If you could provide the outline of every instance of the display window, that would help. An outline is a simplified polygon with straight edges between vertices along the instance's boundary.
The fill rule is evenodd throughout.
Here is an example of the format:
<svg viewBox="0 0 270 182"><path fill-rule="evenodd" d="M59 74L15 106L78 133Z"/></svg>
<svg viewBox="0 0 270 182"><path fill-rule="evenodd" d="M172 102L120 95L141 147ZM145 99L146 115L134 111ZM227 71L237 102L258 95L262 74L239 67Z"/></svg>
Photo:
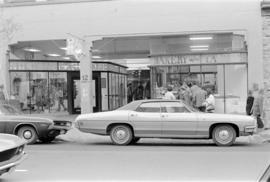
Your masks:
<svg viewBox="0 0 270 182"><path fill-rule="evenodd" d="M245 104L247 89L247 64L221 64L217 65L197 65L195 66L191 65L187 66L185 65L183 70L181 65L167 66L151 66L151 84L152 90L151 94L152 98L163 98L163 97L167 90L167 87L170 86L173 88L173 92L176 98L185 100L188 103L192 105L191 101L190 103L191 98L187 98L187 89L183 88L188 88L189 89L195 84L201 88L206 91L210 91L214 94L216 102L216 112L221 113L245 113Z"/></svg>
<svg viewBox="0 0 270 182"><path fill-rule="evenodd" d="M63 72L10 72L11 86L11 100L15 101L17 102L16 106L22 111L26 113L38 113L55 112L59 112L61 111L66 112L67 108L67 74Z"/></svg>

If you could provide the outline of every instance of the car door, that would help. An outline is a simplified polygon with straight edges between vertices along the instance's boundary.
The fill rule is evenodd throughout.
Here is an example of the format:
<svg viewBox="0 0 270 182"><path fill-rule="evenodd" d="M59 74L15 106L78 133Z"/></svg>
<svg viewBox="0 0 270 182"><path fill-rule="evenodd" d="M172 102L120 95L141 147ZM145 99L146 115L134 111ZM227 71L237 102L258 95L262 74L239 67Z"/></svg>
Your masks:
<svg viewBox="0 0 270 182"><path fill-rule="evenodd" d="M139 105L137 109L135 111L131 111L129 114L129 119L133 126L134 130L134 135L137 137L161 137L162 122L161 119L161 112L160 103L158 102L147 102Z"/></svg>
<svg viewBox="0 0 270 182"><path fill-rule="evenodd" d="M161 112L162 122L162 135L165 137L172 137L187 138L191 138L196 137L196 133L198 122L196 114L190 111L182 102L176 101L174 102L161 102L162 114Z"/></svg>

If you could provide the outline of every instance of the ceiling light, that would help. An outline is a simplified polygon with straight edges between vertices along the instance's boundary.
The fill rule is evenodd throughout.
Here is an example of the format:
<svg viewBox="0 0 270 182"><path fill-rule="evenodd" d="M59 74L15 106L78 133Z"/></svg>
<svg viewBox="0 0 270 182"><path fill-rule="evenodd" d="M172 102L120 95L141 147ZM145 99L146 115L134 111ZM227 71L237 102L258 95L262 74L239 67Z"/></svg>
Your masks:
<svg viewBox="0 0 270 182"><path fill-rule="evenodd" d="M193 40L210 40L214 38L210 36L206 36L204 37L191 37L188 39Z"/></svg>
<svg viewBox="0 0 270 182"><path fill-rule="evenodd" d="M97 49L92 49L92 52L101 52Z"/></svg>
<svg viewBox="0 0 270 182"><path fill-rule="evenodd" d="M102 58L99 56L92 56L92 58Z"/></svg>
<svg viewBox="0 0 270 182"><path fill-rule="evenodd" d="M61 55L52 53L51 54L47 54L48 56L53 57L59 57Z"/></svg>
<svg viewBox="0 0 270 182"><path fill-rule="evenodd" d="M35 48L27 47L29 48L24 48L25 51L32 52L41 52L41 50Z"/></svg>
<svg viewBox="0 0 270 182"><path fill-rule="evenodd" d="M207 51L209 49L207 48L199 48L195 49L191 49L191 51Z"/></svg>
<svg viewBox="0 0 270 182"><path fill-rule="evenodd" d="M194 45L190 46L190 48L208 48L210 46L208 45Z"/></svg>
<svg viewBox="0 0 270 182"><path fill-rule="evenodd" d="M61 57L65 60L70 60L72 58L68 57Z"/></svg>
<svg viewBox="0 0 270 182"><path fill-rule="evenodd" d="M67 49L67 47L62 47L59 49L61 49L66 51Z"/></svg>

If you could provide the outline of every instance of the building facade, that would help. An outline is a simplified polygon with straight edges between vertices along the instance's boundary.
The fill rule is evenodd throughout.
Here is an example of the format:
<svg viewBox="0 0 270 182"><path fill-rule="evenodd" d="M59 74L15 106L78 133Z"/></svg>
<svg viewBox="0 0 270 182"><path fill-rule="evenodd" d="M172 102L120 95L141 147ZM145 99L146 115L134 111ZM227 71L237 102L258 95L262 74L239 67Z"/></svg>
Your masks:
<svg viewBox="0 0 270 182"><path fill-rule="evenodd" d="M9 3L2 5L1 20L3 25L10 28L1 34L2 38L0 53L2 76L1 82L5 85L7 95L12 96L10 60L21 59L36 62L40 60L47 60L64 61L65 52L60 52L60 46L68 46L68 40L75 39L79 41L79 56L70 56L70 61L79 61L81 96L81 105L83 112L90 112L92 107L90 101L93 97L92 85L93 69L92 61L105 61L115 63L123 62L127 67L129 60L138 60L138 64L148 65L150 75L150 89L152 98L159 98L164 88L172 84L176 91L183 82L197 82L200 86L212 88L217 98L218 112L235 113L245 113L245 101L248 90L254 87L265 88L266 67L269 67L264 60L263 45L262 23L261 4L259 0L219 1L136 1L113 0L109 1L88 1L57 1L27 2L27 4ZM35 46L46 50L50 48L51 53L34 52L30 53L24 50ZM146 81L141 83L146 90L147 85ZM135 91L139 85L133 85ZM45 45L46 40L49 44Z"/></svg>

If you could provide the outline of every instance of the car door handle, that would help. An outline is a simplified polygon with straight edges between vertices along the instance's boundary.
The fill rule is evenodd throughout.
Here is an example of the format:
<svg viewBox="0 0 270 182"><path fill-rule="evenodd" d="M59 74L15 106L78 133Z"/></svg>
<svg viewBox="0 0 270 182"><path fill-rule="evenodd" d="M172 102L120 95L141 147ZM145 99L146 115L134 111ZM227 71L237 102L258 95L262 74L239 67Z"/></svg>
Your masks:
<svg viewBox="0 0 270 182"><path fill-rule="evenodd" d="M132 114L129 116L134 117L138 116L136 115L138 114Z"/></svg>
<svg viewBox="0 0 270 182"><path fill-rule="evenodd" d="M162 114L161 117L168 117L168 115Z"/></svg>

